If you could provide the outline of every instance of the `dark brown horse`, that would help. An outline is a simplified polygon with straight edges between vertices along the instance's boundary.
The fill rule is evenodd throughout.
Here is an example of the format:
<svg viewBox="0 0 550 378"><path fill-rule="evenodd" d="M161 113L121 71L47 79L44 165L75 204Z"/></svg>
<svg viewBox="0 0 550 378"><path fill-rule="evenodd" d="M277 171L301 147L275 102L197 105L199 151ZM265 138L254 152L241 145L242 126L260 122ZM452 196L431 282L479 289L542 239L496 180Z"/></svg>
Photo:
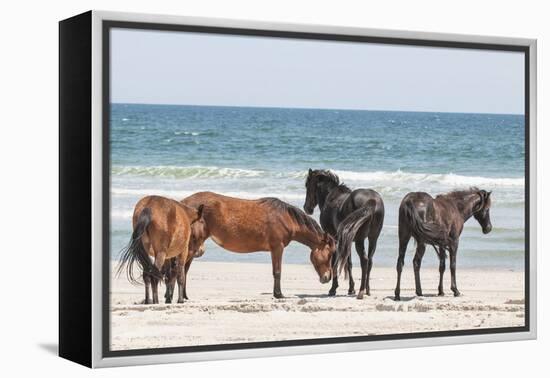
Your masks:
<svg viewBox="0 0 550 378"><path fill-rule="evenodd" d="M317 205L320 210L320 222L323 229L337 239L337 253L333 261L335 272L329 295L335 295L338 284L338 266L345 270L349 280L349 287L348 294L355 294L354 283L352 275L351 244L355 241L355 247L360 259L361 267L361 285L357 298L362 299L364 294L370 295L369 279L373 263L373 257L384 220L384 204L382 198L377 192L370 189L360 189L352 190L340 182L337 175L327 170L310 170L306 180L306 197L304 207L305 213L312 214ZM368 254L365 250L365 241L368 237Z"/></svg>
<svg viewBox="0 0 550 378"><path fill-rule="evenodd" d="M330 281L332 273L331 264L331 259L335 249L335 243L333 238L322 231L318 224L301 210L276 198L263 198L255 200L249 200L234 198L210 192L200 192L184 199L182 203L188 206L196 208L203 204L204 208L203 214L208 234L216 244L230 251L240 253L248 253L260 251L269 251L271 255L274 284L273 294L275 298L283 298L280 285L282 259L284 248L293 240L308 246L311 250L310 259L322 283Z"/></svg>
<svg viewBox="0 0 550 378"><path fill-rule="evenodd" d="M437 252L440 262L439 268L440 276L438 290L438 295L443 296L443 277L445 269L446 250L450 258L451 282L451 289L456 297L460 295L456 282L456 261L459 238L463 230L464 223L473 216L481 226L484 234L490 233L492 227L490 217L491 193L477 188L461 191L456 191L442 195L438 195L435 199L425 192L415 192L407 194L402 201L399 210L399 222L398 226L399 242L399 254L397 264L397 283L395 291L395 299L400 301L400 284L404 258L409 240L412 236L418 242L413 262L415 276L416 296L422 296L422 292L419 272L426 245L432 245Z"/></svg>
<svg viewBox="0 0 550 378"><path fill-rule="evenodd" d="M158 283L163 278L162 270L167 259L176 258L176 267L183 267L194 254L199 247L195 244L191 245L191 253L189 249L191 240L192 226L197 221L202 222L202 205L195 208L185 206L176 201L167 198L156 196L146 196L136 204L133 217L133 233L128 246L121 251L121 257L118 269L118 275L126 267L128 279L132 282L137 282L133 270L135 262L142 269L145 286L145 303L159 303L158 296ZM174 277L178 280L179 290L178 303L183 303L184 296L183 285L183 268L178 268ZM149 286L152 286L152 302L149 294Z"/></svg>

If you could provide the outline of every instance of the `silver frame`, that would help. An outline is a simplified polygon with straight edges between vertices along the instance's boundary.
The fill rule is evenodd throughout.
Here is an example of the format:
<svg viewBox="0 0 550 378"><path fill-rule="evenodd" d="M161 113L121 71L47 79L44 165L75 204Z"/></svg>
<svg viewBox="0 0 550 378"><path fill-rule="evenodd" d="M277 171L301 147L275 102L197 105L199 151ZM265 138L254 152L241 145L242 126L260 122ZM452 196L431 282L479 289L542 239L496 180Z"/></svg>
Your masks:
<svg viewBox="0 0 550 378"><path fill-rule="evenodd" d="M296 24L162 15L101 11L92 11L92 262L92 367L109 367L158 363L169 363L306 354L344 352L381 349L520 340L536 339L537 333L537 278L536 274L537 246L537 168L536 105L537 41L533 39L436 33L317 25L311 24ZM174 24L280 31L300 32L392 38L400 38L439 41L512 45L529 47L530 75L529 79L530 99L530 138L529 142L530 212L530 264L529 268L530 286L530 331L526 332L474 335L467 335L430 338L374 341L317 345L231 350L223 351L193 352L116 357L102 357L102 208L102 101L102 22L105 20L150 23Z"/></svg>

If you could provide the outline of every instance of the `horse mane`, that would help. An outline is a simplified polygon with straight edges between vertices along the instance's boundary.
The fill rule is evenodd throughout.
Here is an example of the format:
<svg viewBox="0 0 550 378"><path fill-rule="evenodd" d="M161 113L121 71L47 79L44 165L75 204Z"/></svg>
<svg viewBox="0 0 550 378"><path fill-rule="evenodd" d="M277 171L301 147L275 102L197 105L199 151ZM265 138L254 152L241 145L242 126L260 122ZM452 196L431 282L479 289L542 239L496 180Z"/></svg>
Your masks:
<svg viewBox="0 0 550 378"><path fill-rule="evenodd" d="M346 185L342 182L341 184L339 177L334 173L329 170L316 170L315 172L314 170L314 175L318 177L322 177L327 181L333 183L340 192L342 192L346 193L351 192L351 189Z"/></svg>
<svg viewBox="0 0 550 378"><path fill-rule="evenodd" d="M480 190L479 188L475 187L470 187L469 189L452 191L445 194L441 194L436 196L436 198L439 197L444 197L456 199L461 199L468 195L474 194L479 192Z"/></svg>
<svg viewBox="0 0 550 378"><path fill-rule="evenodd" d="M317 234L324 234L321 228L315 220L306 214L301 210L295 206L289 204L276 198L272 197L260 198L259 201L261 204L265 204L273 208L287 213L300 225L307 227L311 231Z"/></svg>

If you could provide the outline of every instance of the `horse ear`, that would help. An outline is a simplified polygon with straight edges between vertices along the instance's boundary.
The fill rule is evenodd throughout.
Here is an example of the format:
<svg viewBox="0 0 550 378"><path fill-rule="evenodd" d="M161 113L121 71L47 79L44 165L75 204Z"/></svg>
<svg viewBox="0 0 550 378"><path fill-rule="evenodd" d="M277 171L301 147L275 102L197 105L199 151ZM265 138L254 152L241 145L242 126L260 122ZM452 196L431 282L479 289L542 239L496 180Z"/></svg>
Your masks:
<svg viewBox="0 0 550 378"><path fill-rule="evenodd" d="M308 175L309 177L312 173L312 169L310 167L308 171Z"/></svg>
<svg viewBox="0 0 550 378"><path fill-rule="evenodd" d="M488 191L482 190L482 195L483 193L484 200L487 200L491 194L492 192L493 191Z"/></svg>

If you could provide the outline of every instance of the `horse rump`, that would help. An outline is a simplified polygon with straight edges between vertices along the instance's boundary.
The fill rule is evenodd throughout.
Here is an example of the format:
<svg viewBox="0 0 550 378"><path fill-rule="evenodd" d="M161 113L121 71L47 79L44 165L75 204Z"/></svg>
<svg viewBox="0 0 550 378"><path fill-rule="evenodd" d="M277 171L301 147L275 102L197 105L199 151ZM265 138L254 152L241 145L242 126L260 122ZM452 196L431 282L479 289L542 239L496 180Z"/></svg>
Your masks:
<svg viewBox="0 0 550 378"><path fill-rule="evenodd" d="M447 250L449 246L449 241L444 228L437 224L432 222L425 222L420 215L417 209L411 201L405 201L400 208L400 217L403 216L410 228L411 233L417 242L432 245L437 251L437 245ZM400 221L399 227L402 226Z"/></svg>
<svg viewBox="0 0 550 378"><path fill-rule="evenodd" d="M143 245L142 241L142 237L151 222L152 217L151 208L144 208L139 215L130 240L126 247L123 248L120 252L120 258L116 276L119 276L125 267L128 280L133 283L139 283L134 274L134 262L142 269L141 270L159 279L162 279L162 274L158 268L153 263Z"/></svg>

